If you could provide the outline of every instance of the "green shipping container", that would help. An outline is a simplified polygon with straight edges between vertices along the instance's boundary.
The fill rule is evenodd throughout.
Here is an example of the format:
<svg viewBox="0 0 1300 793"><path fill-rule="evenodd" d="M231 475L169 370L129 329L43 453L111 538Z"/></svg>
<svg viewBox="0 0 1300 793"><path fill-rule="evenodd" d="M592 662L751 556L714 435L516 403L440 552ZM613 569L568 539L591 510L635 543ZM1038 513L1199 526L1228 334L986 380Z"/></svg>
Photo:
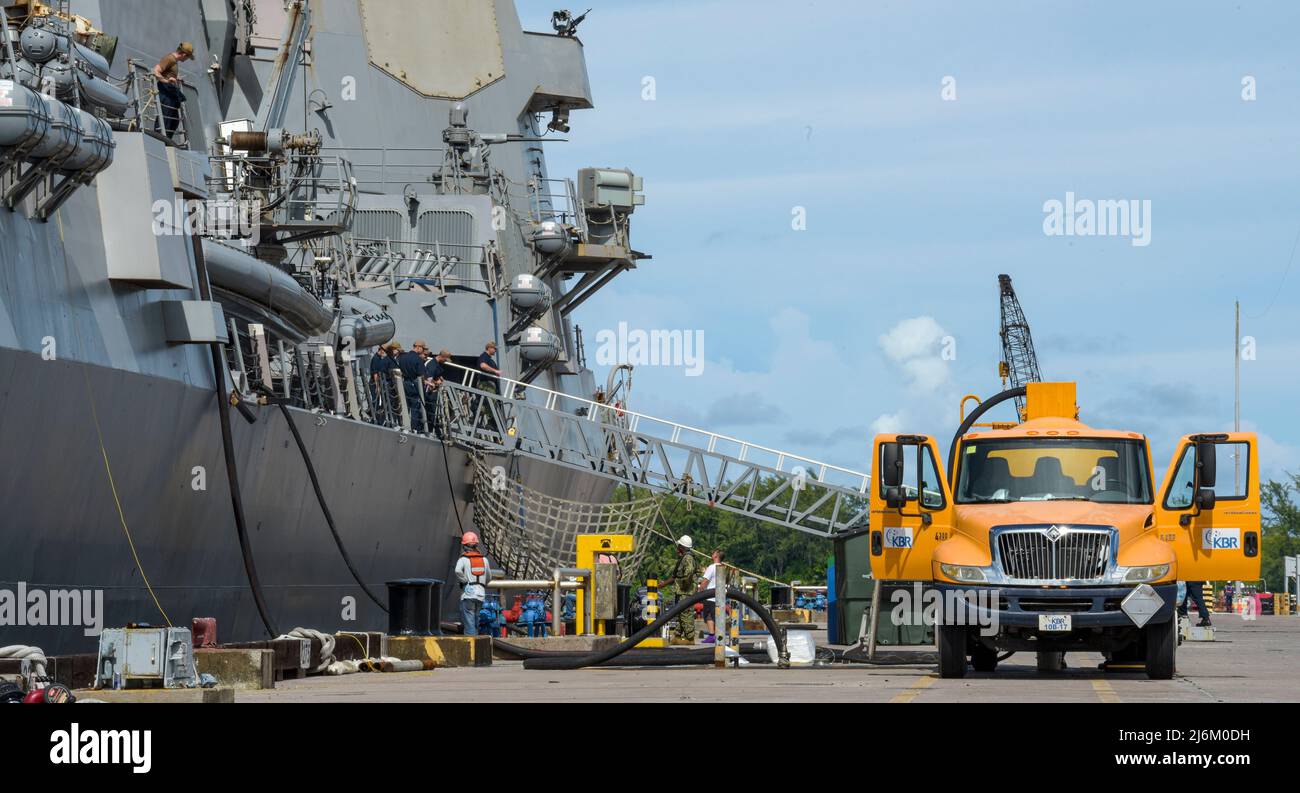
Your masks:
<svg viewBox="0 0 1300 793"><path fill-rule="evenodd" d="M864 626L863 615L869 613L875 583L870 570L870 534L867 529L853 534L847 534L834 539L836 616L835 623L828 625L829 640L833 644L846 645L856 643ZM900 589L910 589L910 585L885 585L882 589L883 602L877 623L877 646L922 646L934 644L934 627L923 625L895 625L890 612L895 608L891 593Z"/></svg>

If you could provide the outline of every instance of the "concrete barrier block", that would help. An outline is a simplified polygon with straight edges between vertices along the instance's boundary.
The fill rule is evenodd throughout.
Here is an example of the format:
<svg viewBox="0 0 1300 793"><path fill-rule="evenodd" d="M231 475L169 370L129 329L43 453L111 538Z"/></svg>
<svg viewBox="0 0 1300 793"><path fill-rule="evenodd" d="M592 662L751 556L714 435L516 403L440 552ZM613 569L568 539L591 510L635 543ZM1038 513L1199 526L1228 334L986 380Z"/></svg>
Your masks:
<svg viewBox="0 0 1300 793"><path fill-rule="evenodd" d="M273 689L275 682L275 652L265 649L201 649L194 652L197 672L201 675L206 673L214 676L221 687L236 688L248 690Z"/></svg>
<svg viewBox="0 0 1300 793"><path fill-rule="evenodd" d="M492 639L486 636L462 637L458 636L424 637L390 636L388 640L388 655L402 660L431 661L435 668L481 666L492 665Z"/></svg>

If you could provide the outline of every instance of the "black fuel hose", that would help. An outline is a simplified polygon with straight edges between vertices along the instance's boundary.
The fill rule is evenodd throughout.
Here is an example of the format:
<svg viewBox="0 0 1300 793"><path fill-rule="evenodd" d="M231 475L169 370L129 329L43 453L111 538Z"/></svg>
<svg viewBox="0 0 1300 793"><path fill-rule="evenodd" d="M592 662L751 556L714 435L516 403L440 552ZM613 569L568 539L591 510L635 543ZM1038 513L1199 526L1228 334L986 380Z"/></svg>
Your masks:
<svg viewBox="0 0 1300 793"><path fill-rule="evenodd" d="M223 448L236 529L248 583L261 620L270 637L282 635L270 616L260 583L251 546L236 465L230 416L230 404L225 393L225 364L218 344L210 344L210 348ZM201 299L212 301L210 285L200 237L194 235L192 242Z"/></svg>
<svg viewBox="0 0 1300 793"><path fill-rule="evenodd" d="M602 664L631 650L644 640L650 637L688 608L715 596L715 590L704 590L680 601L659 618L616 646L603 651L586 654L575 657L564 655L525 659L523 665L526 670L573 670ZM777 644L779 666L785 669L789 664L789 655L786 645L785 631L778 626L768 610L755 598L739 590L728 590L726 599L738 601L750 607L762 620Z"/></svg>
<svg viewBox="0 0 1300 793"><path fill-rule="evenodd" d="M954 480L958 447L960 440L983 414L997 405L1010 399L1026 396L1027 390L1025 386L1021 386L1004 391L980 403L963 421L956 432L951 443L948 461L948 476L950 488L955 488L956 484Z"/></svg>
<svg viewBox="0 0 1300 793"><path fill-rule="evenodd" d="M643 648L633 649L597 666L665 666L710 665L714 663L715 657L714 648L706 645L691 647L676 647L660 649ZM578 658L588 655L588 651L546 651L527 648L494 638L493 648L524 660L546 658ZM766 651L742 650L739 655L749 661L768 662L769 658Z"/></svg>
<svg viewBox="0 0 1300 793"><path fill-rule="evenodd" d="M281 401L279 408L291 432L300 452L305 465L319 505L323 513L338 550L345 564L356 582L370 599L385 613L389 613L388 607L370 588L361 577L348 552L338 531L331 512L328 507L318 479L317 473L308 451L290 412L285 404Z"/></svg>

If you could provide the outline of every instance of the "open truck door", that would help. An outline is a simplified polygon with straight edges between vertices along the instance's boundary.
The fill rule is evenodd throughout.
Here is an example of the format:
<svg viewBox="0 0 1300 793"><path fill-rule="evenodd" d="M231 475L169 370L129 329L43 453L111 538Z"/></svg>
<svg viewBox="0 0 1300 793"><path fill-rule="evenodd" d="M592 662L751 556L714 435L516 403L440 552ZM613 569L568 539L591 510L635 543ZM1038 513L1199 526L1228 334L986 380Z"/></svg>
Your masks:
<svg viewBox="0 0 1300 793"><path fill-rule="evenodd" d="M940 474L942 467L938 448L931 437L913 435L880 435L875 438L873 451L874 473L870 499L870 557L873 576L878 580L932 580L932 555L937 544L950 538L952 529L952 501L946 481Z"/></svg>
<svg viewBox="0 0 1300 793"><path fill-rule="evenodd" d="M1177 578L1186 581L1258 580L1261 567L1261 529L1258 443L1254 433L1224 433L1185 436L1178 444L1157 500L1156 519L1159 537L1173 546L1177 559Z"/></svg>

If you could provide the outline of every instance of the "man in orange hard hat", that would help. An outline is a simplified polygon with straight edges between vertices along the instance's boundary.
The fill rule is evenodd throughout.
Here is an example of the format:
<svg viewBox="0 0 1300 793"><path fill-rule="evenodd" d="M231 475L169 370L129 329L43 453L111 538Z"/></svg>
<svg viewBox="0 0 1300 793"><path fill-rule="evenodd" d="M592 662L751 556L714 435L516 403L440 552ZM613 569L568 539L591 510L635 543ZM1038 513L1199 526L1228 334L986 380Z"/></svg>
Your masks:
<svg viewBox="0 0 1300 793"><path fill-rule="evenodd" d="M463 534L461 539L462 553L455 566L455 574L462 587L462 594L459 604L464 636L478 636L478 620L480 611L486 596L486 586L490 580L490 571L487 559L479 549L479 537L474 531L468 531Z"/></svg>

